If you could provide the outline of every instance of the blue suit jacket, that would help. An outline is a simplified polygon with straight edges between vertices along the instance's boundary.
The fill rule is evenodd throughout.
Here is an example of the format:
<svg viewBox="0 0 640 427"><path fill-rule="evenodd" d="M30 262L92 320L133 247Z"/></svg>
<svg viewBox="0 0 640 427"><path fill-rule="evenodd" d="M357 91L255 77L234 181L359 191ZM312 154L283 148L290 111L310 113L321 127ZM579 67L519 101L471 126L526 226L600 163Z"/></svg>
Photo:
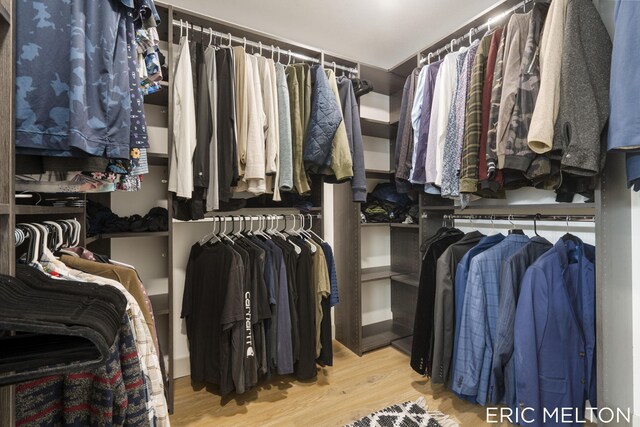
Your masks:
<svg viewBox="0 0 640 427"><path fill-rule="evenodd" d="M529 419L535 416L535 421L527 426L542 426L544 409L551 413L556 408L568 407L577 408L580 419L584 419L584 405L587 398L592 406L596 405L595 344L595 248L576 239L578 242L560 240L528 269L523 280L517 306L514 330L514 354L516 378L516 395L520 409L533 408L525 414ZM547 418L543 425L560 425Z"/></svg>

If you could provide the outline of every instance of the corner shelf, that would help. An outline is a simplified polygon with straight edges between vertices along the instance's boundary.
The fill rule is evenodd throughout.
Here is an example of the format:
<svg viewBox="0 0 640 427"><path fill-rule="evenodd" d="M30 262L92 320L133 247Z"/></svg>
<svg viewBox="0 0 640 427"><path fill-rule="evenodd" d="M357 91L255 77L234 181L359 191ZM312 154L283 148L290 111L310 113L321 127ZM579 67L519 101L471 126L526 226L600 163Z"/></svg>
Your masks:
<svg viewBox="0 0 640 427"><path fill-rule="evenodd" d="M404 284L415 287L419 287L419 274L415 273L413 274L404 274L392 275L390 280Z"/></svg>
<svg viewBox="0 0 640 427"><path fill-rule="evenodd" d="M365 118L361 118L361 128L363 136L367 136L385 139L391 139L392 135L392 125L391 123L373 119Z"/></svg>
<svg viewBox="0 0 640 427"><path fill-rule="evenodd" d="M361 282L366 282L390 278L398 273L392 271L390 266L381 266L379 267L363 268L361 271Z"/></svg>
<svg viewBox="0 0 640 427"><path fill-rule="evenodd" d="M86 244L89 244L99 240L107 239L124 238L137 238L160 237L166 237L169 235L168 231L162 231L158 232L133 232L111 233L107 233L89 237L86 238Z"/></svg>
<svg viewBox="0 0 640 427"><path fill-rule="evenodd" d="M397 340L411 336L412 332L407 328L393 322L393 320L389 320L362 326L362 351L366 352L387 346Z"/></svg>

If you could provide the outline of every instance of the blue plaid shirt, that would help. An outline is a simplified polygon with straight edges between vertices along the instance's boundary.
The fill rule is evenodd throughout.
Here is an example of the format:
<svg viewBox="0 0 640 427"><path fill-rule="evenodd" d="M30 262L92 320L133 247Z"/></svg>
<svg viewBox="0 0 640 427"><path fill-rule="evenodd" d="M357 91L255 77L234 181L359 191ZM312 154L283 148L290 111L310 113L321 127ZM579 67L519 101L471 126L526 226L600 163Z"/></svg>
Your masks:
<svg viewBox="0 0 640 427"><path fill-rule="evenodd" d="M529 242L528 236L517 234L511 234L499 243L473 258L470 264L462 312L452 387L455 392L465 395L476 396L477 403L485 405L492 400L492 391L489 387L493 353L493 348L499 311L499 297L502 262Z"/></svg>
<svg viewBox="0 0 640 427"><path fill-rule="evenodd" d="M455 374L455 367L457 358L458 346L458 340L460 332L460 328L467 284L469 269L472 259L483 252L501 242L506 237L501 234L484 237L479 243L466 253L459 263L457 267L455 279L455 290L454 294L455 302L455 321L454 348L452 358L452 363L451 372ZM455 393L460 397L466 400L475 402L475 394L471 396L466 396L460 393ZM456 388L452 387L453 391L456 392Z"/></svg>

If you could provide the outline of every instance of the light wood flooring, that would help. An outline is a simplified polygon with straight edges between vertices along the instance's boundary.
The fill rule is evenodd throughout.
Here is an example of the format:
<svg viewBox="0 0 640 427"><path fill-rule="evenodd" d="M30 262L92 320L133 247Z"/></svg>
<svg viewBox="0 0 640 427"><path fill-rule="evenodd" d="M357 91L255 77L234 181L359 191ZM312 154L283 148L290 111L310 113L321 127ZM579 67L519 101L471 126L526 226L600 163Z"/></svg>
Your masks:
<svg viewBox="0 0 640 427"><path fill-rule="evenodd" d="M408 356L391 347L367 353L360 358L334 340L334 366L320 370L317 381L308 383L298 381L291 377L279 377L269 383L263 384L241 396L234 395L224 400L205 389L194 390L188 377L176 380L174 413L171 419L172 426L246 426L341 426L390 405L420 398L425 395L428 408L445 413L465 427L489 425L485 423L485 408L462 401L441 386L432 384L410 368ZM506 426L510 424L505 424L492 424L492 426Z"/></svg>

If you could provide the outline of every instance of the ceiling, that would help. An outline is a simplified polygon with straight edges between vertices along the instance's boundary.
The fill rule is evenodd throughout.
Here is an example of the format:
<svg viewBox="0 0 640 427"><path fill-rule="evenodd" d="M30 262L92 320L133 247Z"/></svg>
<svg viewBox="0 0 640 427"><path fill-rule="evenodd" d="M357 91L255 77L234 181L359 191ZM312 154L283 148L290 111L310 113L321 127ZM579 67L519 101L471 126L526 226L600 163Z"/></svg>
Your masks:
<svg viewBox="0 0 640 427"><path fill-rule="evenodd" d="M213 1L191 0L167 0L173 5L320 49L352 60L387 69L391 68L423 48L443 38L474 17L502 1L496 0L320 0L311 1L305 0L217 0Z"/></svg>

